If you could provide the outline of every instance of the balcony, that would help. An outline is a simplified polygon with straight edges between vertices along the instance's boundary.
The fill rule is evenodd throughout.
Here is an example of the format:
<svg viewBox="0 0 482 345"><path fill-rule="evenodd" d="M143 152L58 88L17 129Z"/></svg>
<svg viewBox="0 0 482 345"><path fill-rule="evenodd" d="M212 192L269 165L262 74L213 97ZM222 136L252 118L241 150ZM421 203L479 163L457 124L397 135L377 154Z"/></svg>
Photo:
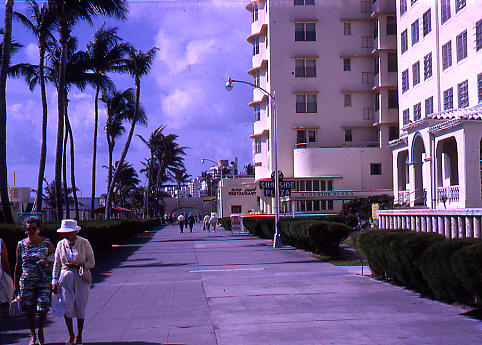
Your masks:
<svg viewBox="0 0 482 345"><path fill-rule="evenodd" d="M364 142L356 142L334 143L316 143L312 142L306 143L299 143L295 144L294 149L317 148L375 148L379 146L379 141L366 141Z"/></svg>
<svg viewBox="0 0 482 345"><path fill-rule="evenodd" d="M437 190L437 202L446 205L446 204L457 203L459 202L459 186L457 185L452 185L454 186L438 187Z"/></svg>

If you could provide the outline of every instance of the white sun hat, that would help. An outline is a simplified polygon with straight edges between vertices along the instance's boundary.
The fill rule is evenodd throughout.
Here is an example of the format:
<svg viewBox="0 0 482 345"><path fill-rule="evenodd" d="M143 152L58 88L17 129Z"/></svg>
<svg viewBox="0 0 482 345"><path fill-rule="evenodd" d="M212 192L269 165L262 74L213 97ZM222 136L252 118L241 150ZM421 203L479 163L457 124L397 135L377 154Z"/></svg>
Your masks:
<svg viewBox="0 0 482 345"><path fill-rule="evenodd" d="M81 227L77 225L77 221L72 219L65 219L61 221L61 226L58 230L57 228L57 232L62 233L67 233L71 232L78 231L82 228Z"/></svg>

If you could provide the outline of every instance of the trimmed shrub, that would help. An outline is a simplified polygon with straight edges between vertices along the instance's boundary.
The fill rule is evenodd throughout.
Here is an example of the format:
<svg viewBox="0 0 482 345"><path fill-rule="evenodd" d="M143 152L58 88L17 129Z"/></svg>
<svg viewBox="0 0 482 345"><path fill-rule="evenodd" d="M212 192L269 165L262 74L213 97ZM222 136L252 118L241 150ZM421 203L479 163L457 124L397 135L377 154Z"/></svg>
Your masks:
<svg viewBox="0 0 482 345"><path fill-rule="evenodd" d="M160 221L157 217L145 220L141 219L113 220L107 221L88 221L78 222L81 227L79 235L89 240L95 253L103 249L108 248L114 243L118 243L126 240L132 236L154 227L160 225ZM14 267L16 259L15 253L18 241L26 237L23 226L19 224L0 224L0 236L4 241L7 247L10 265ZM40 235L50 239L55 246L64 237L55 231L60 227L53 223L45 223L41 225Z"/></svg>
<svg viewBox="0 0 482 345"><path fill-rule="evenodd" d="M319 253L324 253L328 255L333 257L337 256L338 251L341 241L347 238L352 229L348 226L344 224L332 222L319 222L309 226L308 229L309 241L311 242L311 246Z"/></svg>
<svg viewBox="0 0 482 345"><path fill-rule="evenodd" d="M482 263L482 244L479 240L479 244L464 247L453 254L451 264L453 270L464 287L474 298L474 303L480 307L482 307L482 269L481 271Z"/></svg>
<svg viewBox="0 0 482 345"><path fill-rule="evenodd" d="M418 264L424 278L431 290L431 296L439 300L450 303L457 302L462 302L466 304L471 304L473 297L461 282L453 268L452 261L452 256L464 247L480 243L480 240L470 239L455 239L453 240L439 241L426 250L418 261Z"/></svg>
<svg viewBox="0 0 482 345"><path fill-rule="evenodd" d="M223 218L219 218L218 221L224 229L224 230L229 231L231 231L231 218L229 217L221 217Z"/></svg>

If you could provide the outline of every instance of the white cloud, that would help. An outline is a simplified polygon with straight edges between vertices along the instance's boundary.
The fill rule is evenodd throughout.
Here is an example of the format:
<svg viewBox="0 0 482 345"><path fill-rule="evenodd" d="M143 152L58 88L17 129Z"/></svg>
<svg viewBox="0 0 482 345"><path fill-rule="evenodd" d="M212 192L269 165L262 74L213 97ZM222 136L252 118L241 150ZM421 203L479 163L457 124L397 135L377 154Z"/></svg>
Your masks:
<svg viewBox="0 0 482 345"><path fill-rule="evenodd" d="M196 119L199 120L198 114L200 114L199 109L206 101L205 91L198 87L191 87L193 88L176 89L168 95L162 98L161 102L164 115L173 129L177 129L182 127L191 125Z"/></svg>
<svg viewBox="0 0 482 345"><path fill-rule="evenodd" d="M29 63L34 64L38 64L39 62L39 50L37 44L33 43L29 43L25 48L25 53L27 57Z"/></svg>

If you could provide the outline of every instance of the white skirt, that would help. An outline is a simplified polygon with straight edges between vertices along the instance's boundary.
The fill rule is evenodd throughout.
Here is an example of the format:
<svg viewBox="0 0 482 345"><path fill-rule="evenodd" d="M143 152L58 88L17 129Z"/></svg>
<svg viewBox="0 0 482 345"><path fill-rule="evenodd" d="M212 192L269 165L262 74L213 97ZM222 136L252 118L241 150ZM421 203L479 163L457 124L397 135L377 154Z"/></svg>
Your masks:
<svg viewBox="0 0 482 345"><path fill-rule="evenodd" d="M59 282L59 294L61 303L65 305L66 309L64 316L71 318L73 317L83 319L85 318L85 310L87 305L89 289L91 284L83 280L79 275L77 270L61 270Z"/></svg>

